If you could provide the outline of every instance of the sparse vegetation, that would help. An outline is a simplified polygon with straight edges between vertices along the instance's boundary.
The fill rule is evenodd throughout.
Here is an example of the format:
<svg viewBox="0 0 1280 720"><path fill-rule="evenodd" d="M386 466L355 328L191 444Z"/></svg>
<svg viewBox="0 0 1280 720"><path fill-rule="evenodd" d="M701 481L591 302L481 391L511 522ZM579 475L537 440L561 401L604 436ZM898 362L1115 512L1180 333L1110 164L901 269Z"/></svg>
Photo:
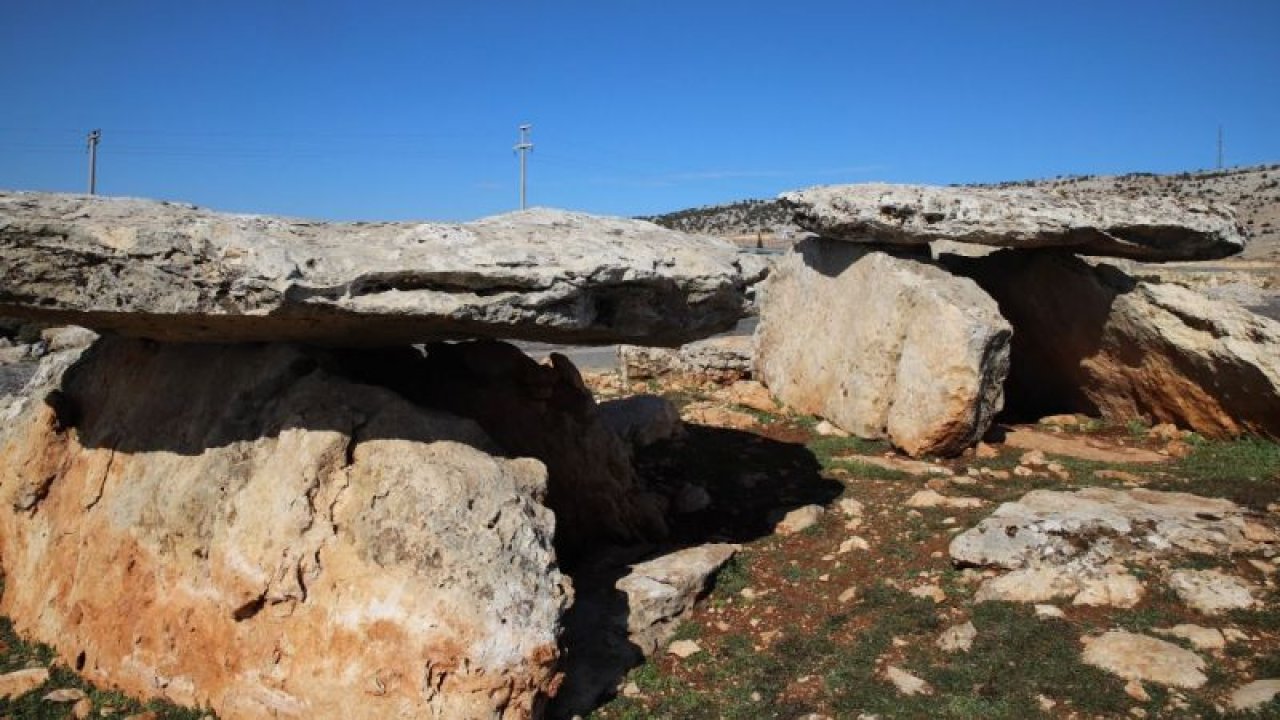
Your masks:
<svg viewBox="0 0 1280 720"><path fill-rule="evenodd" d="M71 669L55 661L55 654L52 648L42 644L27 642L17 634L8 618L0 617L0 674L32 667L49 668L49 679L40 687L16 698L0 699L0 717L28 720L63 720L70 717L70 703L55 703L44 700L45 696L54 690L71 689L83 691L91 706L91 717L124 717L150 711L156 720L195 720L214 717L208 711L181 707L161 701L142 702L115 691L96 688Z"/></svg>

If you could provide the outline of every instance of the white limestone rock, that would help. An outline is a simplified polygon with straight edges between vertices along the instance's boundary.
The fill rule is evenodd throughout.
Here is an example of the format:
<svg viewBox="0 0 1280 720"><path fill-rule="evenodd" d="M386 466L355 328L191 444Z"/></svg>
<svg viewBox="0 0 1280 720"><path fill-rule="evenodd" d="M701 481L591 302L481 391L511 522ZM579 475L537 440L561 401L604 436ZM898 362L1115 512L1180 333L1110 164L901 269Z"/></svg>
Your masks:
<svg viewBox="0 0 1280 720"><path fill-rule="evenodd" d="M57 194L0 192L0 314L166 341L220 342L299 341L334 346L404 345L436 339L491 337L585 344L623 342L673 346L729 329L745 314L748 279L731 242L667 230L648 222L537 208L461 224L406 222L331 223L273 217L217 213L188 205L148 200Z"/></svg>
<svg viewBox="0 0 1280 720"><path fill-rule="evenodd" d="M1154 196L1074 196L1060 189L951 187L870 183L856 185L822 186L780 195L798 225L823 237L867 244L920 245L940 241L1018 248L1059 248L1083 254L1122 257L1146 261L1199 260L1218 259L1239 253L1245 248L1245 231L1230 208L1195 201Z"/></svg>

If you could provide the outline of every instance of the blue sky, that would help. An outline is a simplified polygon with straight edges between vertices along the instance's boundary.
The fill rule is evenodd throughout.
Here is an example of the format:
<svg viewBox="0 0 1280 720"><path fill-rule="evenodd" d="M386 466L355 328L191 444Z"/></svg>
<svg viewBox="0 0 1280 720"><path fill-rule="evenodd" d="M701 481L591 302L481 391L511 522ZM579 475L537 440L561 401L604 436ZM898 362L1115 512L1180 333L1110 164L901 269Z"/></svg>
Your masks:
<svg viewBox="0 0 1280 720"><path fill-rule="evenodd" d="M189 201L218 209L342 219L467 219L512 209L517 202L516 125L533 123L529 203L621 215L654 213L781 192L814 184L871 181L961 183L1089 173L1173 172L1214 166L1217 127L1224 126L1228 165L1280 162L1280 2L1269 0L1018 2L824 2L813 0L658 3L627 0L546 0L542 2L180 2L5 0L0 22L0 188L83 192L86 173L85 133L101 127L99 193Z"/></svg>

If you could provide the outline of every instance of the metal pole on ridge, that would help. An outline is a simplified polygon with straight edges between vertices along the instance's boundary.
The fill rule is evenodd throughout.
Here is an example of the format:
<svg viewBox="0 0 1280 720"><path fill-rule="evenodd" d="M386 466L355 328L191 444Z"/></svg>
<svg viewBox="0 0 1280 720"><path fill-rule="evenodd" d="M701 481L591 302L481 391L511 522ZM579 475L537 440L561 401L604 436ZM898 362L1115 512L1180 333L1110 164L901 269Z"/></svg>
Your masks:
<svg viewBox="0 0 1280 720"><path fill-rule="evenodd" d="M514 150L519 153L520 161L520 209L524 210L527 206L527 153L532 150L534 146L529 140L528 135L532 127L531 123L519 125L520 137L519 143L514 146Z"/></svg>
<svg viewBox="0 0 1280 720"><path fill-rule="evenodd" d="M88 191L90 195L96 194L96 159L97 149L101 136L101 129L94 129L88 133L89 170Z"/></svg>

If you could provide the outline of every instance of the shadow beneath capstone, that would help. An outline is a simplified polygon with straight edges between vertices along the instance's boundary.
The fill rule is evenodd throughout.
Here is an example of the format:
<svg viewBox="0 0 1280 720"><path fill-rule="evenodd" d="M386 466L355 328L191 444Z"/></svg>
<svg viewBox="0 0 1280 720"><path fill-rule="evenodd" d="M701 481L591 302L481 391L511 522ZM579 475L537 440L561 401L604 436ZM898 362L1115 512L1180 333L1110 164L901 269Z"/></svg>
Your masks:
<svg viewBox="0 0 1280 720"><path fill-rule="evenodd" d="M636 466L648 487L672 499L690 485L705 490L711 501L699 511L669 514L670 541L659 545L604 548L572 573L577 599L566 615L563 645L566 678L558 696L551 703L548 717L558 720L586 714L614 697L627 672L645 661L640 648L628 640L627 623L630 611L626 595L614 586L628 572L628 565L685 548L718 542L746 543L772 534L778 511L810 504L827 505L841 495L843 485L821 475L821 465L803 443L781 441L751 432L688 424L682 438L657 443L636 452Z"/></svg>
<svg viewBox="0 0 1280 720"><path fill-rule="evenodd" d="M979 258L944 254L937 260L940 266L958 276L970 279L995 300L1000 312L1013 328L1010 350L1010 370L1005 384L1004 409L996 421L1006 423L1033 422L1048 415L1078 413L1096 417L1100 410L1086 392L1092 382L1084 362L1099 353L1116 298L1135 289L1135 279L1108 265L1093 267L1066 251L1048 249L1044 250L1002 250ZM1132 366L1142 363L1141 347L1111 348Z"/></svg>

